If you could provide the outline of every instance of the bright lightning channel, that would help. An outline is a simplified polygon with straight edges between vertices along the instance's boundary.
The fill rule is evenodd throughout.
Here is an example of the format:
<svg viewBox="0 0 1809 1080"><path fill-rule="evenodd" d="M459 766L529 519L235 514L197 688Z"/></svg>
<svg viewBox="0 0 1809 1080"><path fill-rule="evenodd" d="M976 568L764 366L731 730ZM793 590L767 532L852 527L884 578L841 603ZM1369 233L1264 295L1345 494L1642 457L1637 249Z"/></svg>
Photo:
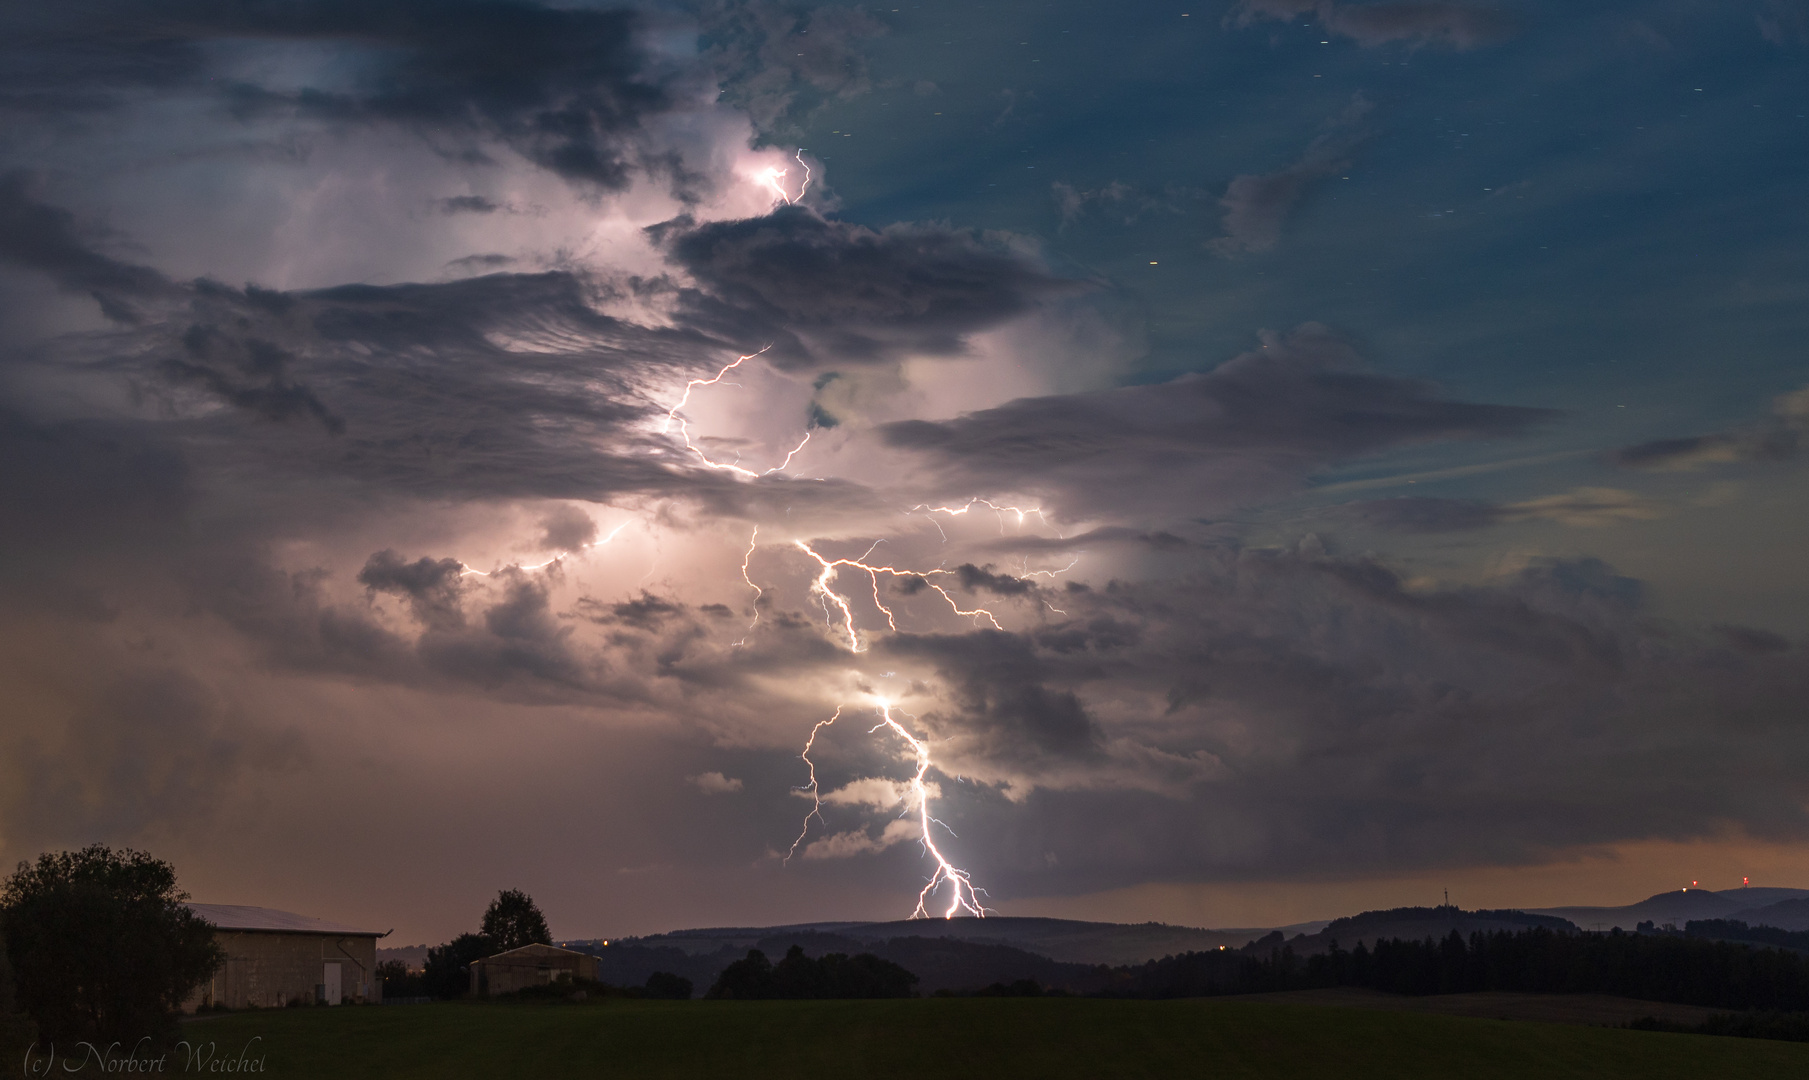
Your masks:
<svg viewBox="0 0 1809 1080"><path fill-rule="evenodd" d="M949 827L931 814L929 793L925 778L933 764L927 743L913 734L893 716L894 703L883 698L875 698L875 705L881 718L868 734L887 728L906 744L916 759L917 767L911 780L906 812L916 811L920 830L919 839L925 850L936 862L936 869L922 890L911 918L931 918L927 905L938 887L947 884L951 892L949 904L941 917L951 919L964 911L976 917L985 917L987 912L968 873L953 865L936 844L932 826ZM839 706L832 717L815 725L800 756L809 768L809 784L797 790L809 792L813 800L812 810L805 817L802 829L786 857L787 862L806 838L812 818L822 821L820 788L810 753L818 734L839 719L843 710Z"/></svg>
<svg viewBox="0 0 1809 1080"><path fill-rule="evenodd" d="M817 562L822 570L813 581L809 591L823 604L827 617L831 604L842 614L843 633L847 636L851 652L858 653L865 651L848 596L835 592L832 583L842 568L853 568L867 573L870 579L874 604L886 616L890 630L897 631L894 614L881 600L877 578L881 573L897 577L918 577L946 600L957 615L978 619L984 618L996 629L1003 630L1002 626L992 612L983 608L964 611L950 593L928 578L935 575L953 575L954 571L939 569L920 571L871 564L864 561L882 541L877 541L858 559L827 559L802 540L793 540L794 546Z"/></svg>
<svg viewBox="0 0 1809 1080"><path fill-rule="evenodd" d="M1005 514L1010 513L1015 514L1018 526L1022 526L1028 515L1034 514L1047 525L1048 521L1040 507L1024 508L1000 505L976 496L960 507L948 506L931 507L924 503L912 508L912 513L922 512L927 516L939 513L947 514L952 517L965 515L977 504L983 505L995 511L998 516L1001 536L1004 534Z"/></svg>
<svg viewBox="0 0 1809 1080"><path fill-rule="evenodd" d="M755 353L743 355L723 367L714 378L706 379L694 379L689 381L679 401L669 409L662 434L669 433L672 423L677 422L686 447L708 468L726 471L751 479L782 472L811 439L811 433L807 430L799 444L791 450L780 464L763 472L756 472L732 463L720 463L712 460L691 440L686 419L679 411L689 402L692 391L699 387L716 385L730 372L745 362L764 354L772 347L768 345Z"/></svg>
<svg viewBox="0 0 1809 1080"><path fill-rule="evenodd" d="M794 205L804 198L812 178L812 173L809 166L801 157L802 148L799 148L794 158L804 170L804 178L798 194L795 198L788 193L780 181L789 174L789 170L769 167L761 172L758 176L759 181L769 188L777 198L787 205Z"/></svg>
<svg viewBox="0 0 1809 1080"><path fill-rule="evenodd" d="M749 545L744 555L741 571L744 581L755 593L753 618L749 625L747 634L739 641L734 643L731 648L739 648L745 646L760 622L760 612L759 605L765 591L753 581L750 575L751 560L757 547L759 529L757 524L753 529Z"/></svg>

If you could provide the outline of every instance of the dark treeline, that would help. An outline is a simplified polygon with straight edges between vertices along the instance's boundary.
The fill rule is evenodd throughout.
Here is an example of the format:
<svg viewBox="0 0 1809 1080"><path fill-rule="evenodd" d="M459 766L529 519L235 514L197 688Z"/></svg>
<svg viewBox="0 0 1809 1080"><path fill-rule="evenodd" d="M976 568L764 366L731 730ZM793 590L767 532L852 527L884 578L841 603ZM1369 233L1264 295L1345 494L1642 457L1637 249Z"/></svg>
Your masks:
<svg viewBox="0 0 1809 1080"><path fill-rule="evenodd" d="M1709 920L1693 920L1686 923L1685 932L1688 936L1758 943L1800 950L1809 950L1809 932L1787 930L1769 926L1750 926L1741 920L1713 919ZM1651 924L1641 924L1644 929Z"/></svg>
<svg viewBox="0 0 1809 1080"><path fill-rule="evenodd" d="M706 994L707 998L736 1000L797 999L904 998L913 996L918 977L900 966L870 954L848 955L834 952L815 959L808 957L801 947L794 945L776 965L757 949L749 951L746 957L727 966Z"/></svg>
<svg viewBox="0 0 1809 1080"><path fill-rule="evenodd" d="M1488 991L1548 993L1599 993L1728 1009L1809 1010L1809 961L1795 953L1740 943L1679 936L1635 934L1571 934L1536 928L1520 932L1474 933L1467 940L1455 932L1440 940L1384 940L1348 951L1337 947L1303 959L1284 946L1264 956L1225 952L1190 953L1127 969L1128 982L1119 992L1128 996L1178 997L1352 986L1416 995Z"/></svg>

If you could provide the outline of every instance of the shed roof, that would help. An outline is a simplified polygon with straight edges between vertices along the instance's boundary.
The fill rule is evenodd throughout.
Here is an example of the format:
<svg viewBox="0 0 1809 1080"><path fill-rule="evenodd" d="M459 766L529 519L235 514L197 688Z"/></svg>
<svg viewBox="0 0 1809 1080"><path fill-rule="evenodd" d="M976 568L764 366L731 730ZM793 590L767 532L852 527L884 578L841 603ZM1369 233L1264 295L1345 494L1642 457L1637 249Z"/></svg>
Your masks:
<svg viewBox="0 0 1809 1080"><path fill-rule="evenodd" d="M339 936L359 936L384 937L387 932L356 928L342 924L280 910L254 906L187 903L187 907L202 919L223 930L321 934Z"/></svg>
<svg viewBox="0 0 1809 1080"><path fill-rule="evenodd" d="M503 964L522 963L543 959L579 958L594 959L592 954L545 944L534 943L484 958L481 962L488 963L499 962Z"/></svg>

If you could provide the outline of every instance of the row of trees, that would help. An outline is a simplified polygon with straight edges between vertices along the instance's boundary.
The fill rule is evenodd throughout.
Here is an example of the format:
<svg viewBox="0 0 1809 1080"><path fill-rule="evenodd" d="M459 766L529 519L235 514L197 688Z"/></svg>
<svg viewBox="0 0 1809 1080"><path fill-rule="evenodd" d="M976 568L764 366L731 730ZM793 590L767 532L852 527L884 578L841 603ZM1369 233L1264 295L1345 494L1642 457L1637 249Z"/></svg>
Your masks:
<svg viewBox="0 0 1809 1080"><path fill-rule="evenodd" d="M1348 951L1334 945L1327 953L1302 958L1284 946L1265 957L1223 952L1191 953L1133 968L1126 992L1136 996L1174 997L1350 986L1414 995L1486 991L1553 993L1600 993L1729 1009L1809 1010L1809 959L1790 951L1681 936L1630 934L1576 934L1536 928L1519 932L1474 933L1467 940L1454 931L1442 940L1384 940Z"/></svg>
<svg viewBox="0 0 1809 1080"><path fill-rule="evenodd" d="M850 956L835 952L812 960L799 945L793 945L776 965L758 949L750 950L745 959L727 965L705 996L714 999L748 1000L771 999L818 999L903 998L913 996L918 977L897 964L867 953Z"/></svg>

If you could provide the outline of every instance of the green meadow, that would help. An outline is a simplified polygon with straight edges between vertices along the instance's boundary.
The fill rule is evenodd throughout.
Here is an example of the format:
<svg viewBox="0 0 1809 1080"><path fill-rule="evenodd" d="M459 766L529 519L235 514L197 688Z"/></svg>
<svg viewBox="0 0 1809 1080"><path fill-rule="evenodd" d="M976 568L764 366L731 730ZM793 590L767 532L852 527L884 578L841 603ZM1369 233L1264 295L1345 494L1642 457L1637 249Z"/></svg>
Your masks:
<svg viewBox="0 0 1809 1080"><path fill-rule="evenodd" d="M770 1077L833 1076L873 1080L954 1076L1005 1080L1054 1077L1375 1078L1668 1078L1809 1076L1809 1044L1301 1005L1240 1002L1059 999L923 999L880 1001L660 1002L609 999L582 1004L452 1003L398 1007L289 1009L232 1014L185 1025L187 1040L213 1055L207 1071L223 1074L241 1058L264 1076L313 1078L421 1078ZM184 1071L180 1054L170 1061L170 1073Z"/></svg>

